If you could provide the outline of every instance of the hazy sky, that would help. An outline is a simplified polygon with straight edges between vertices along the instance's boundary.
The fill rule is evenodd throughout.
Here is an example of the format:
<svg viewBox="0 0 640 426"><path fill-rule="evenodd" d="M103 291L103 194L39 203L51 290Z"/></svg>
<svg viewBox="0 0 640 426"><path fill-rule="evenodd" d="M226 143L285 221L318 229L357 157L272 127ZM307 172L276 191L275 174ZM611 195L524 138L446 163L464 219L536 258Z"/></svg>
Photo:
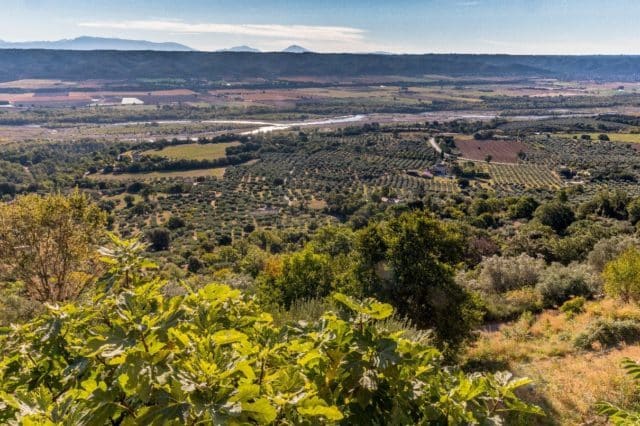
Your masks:
<svg viewBox="0 0 640 426"><path fill-rule="evenodd" d="M264 50L278 50L295 43L319 52L338 52L387 51L399 53L451 52L468 53L599 54L640 54L640 0L391 0L387 1L373 0L155 0L0 0L0 39L9 41L52 40L86 35L181 42L199 50L213 50L244 44Z"/></svg>

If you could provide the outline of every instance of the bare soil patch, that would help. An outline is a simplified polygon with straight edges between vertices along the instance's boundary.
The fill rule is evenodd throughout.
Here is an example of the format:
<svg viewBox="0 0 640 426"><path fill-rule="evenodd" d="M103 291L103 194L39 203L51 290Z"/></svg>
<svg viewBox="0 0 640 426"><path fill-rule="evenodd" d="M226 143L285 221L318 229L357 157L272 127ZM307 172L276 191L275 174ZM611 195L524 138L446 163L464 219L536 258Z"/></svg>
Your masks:
<svg viewBox="0 0 640 426"><path fill-rule="evenodd" d="M487 155L491 155L491 161L509 163L518 163L518 153L522 152L526 153L528 148L526 144L518 141L506 140L479 140L471 139L463 140L456 138L455 143L464 158L468 158L474 160L482 161L486 159Z"/></svg>

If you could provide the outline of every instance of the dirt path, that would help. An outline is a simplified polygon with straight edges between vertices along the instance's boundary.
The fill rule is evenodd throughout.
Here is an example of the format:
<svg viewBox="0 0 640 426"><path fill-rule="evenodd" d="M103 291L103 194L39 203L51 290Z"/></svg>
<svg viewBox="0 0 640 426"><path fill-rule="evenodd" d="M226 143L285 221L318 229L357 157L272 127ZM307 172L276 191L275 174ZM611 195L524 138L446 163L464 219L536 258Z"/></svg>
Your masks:
<svg viewBox="0 0 640 426"><path fill-rule="evenodd" d="M442 150L440 146L436 143L435 137L430 137L429 140L430 145L435 149L438 154L442 154Z"/></svg>

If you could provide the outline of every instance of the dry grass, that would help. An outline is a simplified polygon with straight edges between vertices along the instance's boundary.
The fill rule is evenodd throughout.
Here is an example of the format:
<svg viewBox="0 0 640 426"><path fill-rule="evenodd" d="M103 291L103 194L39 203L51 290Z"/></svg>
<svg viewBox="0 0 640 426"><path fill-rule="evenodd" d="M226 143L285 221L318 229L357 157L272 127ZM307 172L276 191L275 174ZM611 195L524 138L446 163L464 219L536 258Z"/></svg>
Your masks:
<svg viewBox="0 0 640 426"><path fill-rule="evenodd" d="M576 425L581 424L606 424L605 419L597 416L594 405L600 401L608 401L624 407L640 403L640 393L631 379L625 376L620 364L624 358L640 359L640 345L622 346L606 351L579 351L573 344L574 337L585 330L589 324L598 319L640 319L640 307L611 300L588 302L584 312L571 318L558 311L546 311L536 316L524 316L520 320L482 332L478 340L466 355L469 366L510 370L519 376L527 376L534 380L535 385L526 392L524 397L543 406L551 418L558 420L558 424Z"/></svg>
<svg viewBox="0 0 640 426"><path fill-rule="evenodd" d="M527 395L532 401L536 401L560 419L561 424L570 425L595 424L606 424L605 419L597 415L593 407L600 401L608 401L624 407L638 403L637 385L626 375L620 365L624 358L640 359L640 346L630 346L603 352L574 354L517 365L514 369L515 374L528 377L535 381L536 385Z"/></svg>

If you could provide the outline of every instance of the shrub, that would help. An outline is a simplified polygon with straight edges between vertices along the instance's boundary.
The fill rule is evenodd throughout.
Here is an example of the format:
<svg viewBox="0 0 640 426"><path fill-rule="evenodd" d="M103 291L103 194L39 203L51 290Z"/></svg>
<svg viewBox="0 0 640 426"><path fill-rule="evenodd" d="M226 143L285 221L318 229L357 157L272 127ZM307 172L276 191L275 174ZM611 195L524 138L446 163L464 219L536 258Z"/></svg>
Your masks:
<svg viewBox="0 0 640 426"><path fill-rule="evenodd" d="M168 229L173 230L175 230L183 227L186 226L184 219L178 216L171 216L168 220L166 225Z"/></svg>
<svg viewBox="0 0 640 426"><path fill-rule="evenodd" d="M581 296L590 298L597 294L599 289L599 280L590 271L586 265L576 264L572 264L565 266L558 264L551 264L542 275L540 283L536 287L542 297L544 306L547 307L559 306L573 297Z"/></svg>
<svg viewBox="0 0 640 426"><path fill-rule="evenodd" d="M588 263L592 266L595 271L600 272L604 270L606 264L613 260L627 249L633 246L640 246L640 241L637 237L631 236L615 236L610 238L602 240L596 243L588 256Z"/></svg>
<svg viewBox="0 0 640 426"><path fill-rule="evenodd" d="M164 228L156 228L149 230L146 234L147 239L150 244L150 249L153 251L161 251L168 250L171 240L170 234L168 230Z"/></svg>
<svg viewBox="0 0 640 426"><path fill-rule="evenodd" d="M333 290L334 279L329 256L313 252L310 246L301 251L278 258L273 258L265 267L265 271L258 276L259 298L266 303L283 306L288 309L294 301L327 297Z"/></svg>
<svg viewBox="0 0 640 426"><path fill-rule="evenodd" d="M640 252L636 247L631 247L623 252L620 256L605 265L603 276L605 283L605 292L609 295L615 297L619 297L626 301L632 300L636 301L640 300Z"/></svg>
<svg viewBox="0 0 640 426"><path fill-rule="evenodd" d="M584 306L586 302L585 298L581 296L569 300L562 304L560 310L565 313L568 317L572 317L580 313L584 312Z"/></svg>
<svg viewBox="0 0 640 426"><path fill-rule="evenodd" d="M31 195L19 196L12 204L0 204L0 223L2 227L0 234L0 280L24 282L23 292L28 298L41 302L61 302L76 298L91 284L97 279L100 265L96 255L96 245L104 234L105 213L86 196L76 191L68 197L61 195L49 195L45 196Z"/></svg>
<svg viewBox="0 0 640 426"><path fill-rule="evenodd" d="M525 379L514 380L509 373L467 375L453 368L442 368L440 352L427 344L384 329L384 322L394 313L391 306L371 300L360 302L338 293L333 299L340 308L316 321L278 326L251 298L225 285L209 284L199 290L173 296L162 294L166 282L154 276L143 277L137 264L116 250L113 255L126 263L114 262L105 283L110 290L96 296L92 303L50 307L49 312L36 320L0 335L0 423L9 424L385 424L391 416L397 424L487 424L512 411L541 414L540 408L521 402L513 392L530 382Z"/></svg>
<svg viewBox="0 0 640 426"><path fill-rule="evenodd" d="M541 205L535 210L534 217L539 220L542 224L550 227L559 233L563 231L574 221L575 217L574 213L571 208L567 205L558 201L553 201Z"/></svg>
<svg viewBox="0 0 640 426"><path fill-rule="evenodd" d="M627 209L628 217L631 223L635 225L636 224L640 221L640 198L633 198L627 205Z"/></svg>
<svg viewBox="0 0 640 426"><path fill-rule="evenodd" d="M485 291L500 293L529 286L535 286L539 280L541 274L544 269L544 261L538 258L534 258L526 254L521 254L520 256L514 257L505 257L493 256L482 261L479 266L481 270L477 281L480 288Z"/></svg>
<svg viewBox="0 0 640 426"><path fill-rule="evenodd" d="M531 338L531 328L535 321L535 316L530 312L523 312L520 316L518 320L512 325L503 329L502 332L506 338L518 341L523 341L527 340Z"/></svg>
<svg viewBox="0 0 640 426"><path fill-rule="evenodd" d="M543 307L541 296L535 288L527 287L521 289L509 291L501 294L483 294L480 296L481 304L485 314L484 319L488 321L506 321L515 319L525 312L529 312L536 313L541 311Z"/></svg>
<svg viewBox="0 0 640 426"><path fill-rule="evenodd" d="M518 199L517 202L509 207L509 216L513 219L528 219L532 218L534 212L538 208L539 204L533 197L529 196L523 196Z"/></svg>
<svg viewBox="0 0 640 426"><path fill-rule="evenodd" d="M600 319L589 325L589 326L584 332L579 334L574 340L574 344L577 348L585 350L591 350L596 343L602 348L608 348L616 346L622 343L631 344L640 341L640 323L632 320L612 320Z"/></svg>

